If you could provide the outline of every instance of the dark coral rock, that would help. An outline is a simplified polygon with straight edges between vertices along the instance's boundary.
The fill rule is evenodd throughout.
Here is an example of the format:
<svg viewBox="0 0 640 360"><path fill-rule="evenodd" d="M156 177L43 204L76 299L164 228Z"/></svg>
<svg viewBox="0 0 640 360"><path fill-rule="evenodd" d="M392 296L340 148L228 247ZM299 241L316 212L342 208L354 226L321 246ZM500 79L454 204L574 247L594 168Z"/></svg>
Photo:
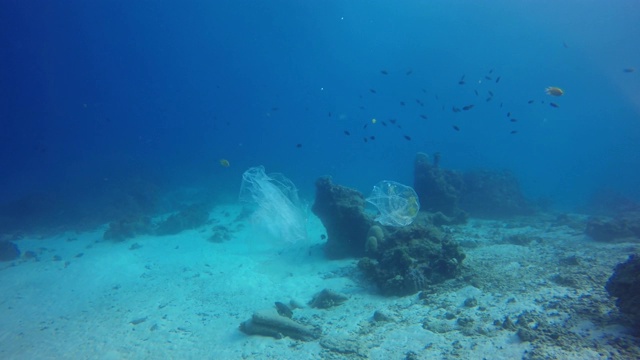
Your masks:
<svg viewBox="0 0 640 360"><path fill-rule="evenodd" d="M132 238L136 236L151 233L153 228L150 218L143 216L133 216L125 218L110 223L108 228L103 235L103 239L112 241L119 242Z"/></svg>
<svg viewBox="0 0 640 360"><path fill-rule="evenodd" d="M513 174L507 171L497 171L479 170L465 173L464 178L464 189L461 196L460 203L460 207L469 212L471 216L485 218L500 218L525 215L529 215L533 213L533 209L521 192L518 181Z"/></svg>
<svg viewBox="0 0 640 360"><path fill-rule="evenodd" d="M0 261L11 261L16 259L20 257L20 251L16 244L12 242L6 241L0 241Z"/></svg>
<svg viewBox="0 0 640 360"><path fill-rule="evenodd" d="M622 215L616 218L594 217L589 218L586 228L585 233L596 241L608 242L632 238L640 238L640 213L634 212L630 212Z"/></svg>
<svg viewBox="0 0 640 360"><path fill-rule="evenodd" d="M177 234L185 230L197 228L206 224L208 220L209 214L208 207L203 204L194 204L177 213L173 214L163 221L157 224L156 234L161 235L170 235Z"/></svg>
<svg viewBox="0 0 640 360"><path fill-rule="evenodd" d="M325 252L328 257L333 259L364 256L368 230L373 225L373 221L364 213L365 205L365 198L359 191L342 186L333 184L330 177L322 177L316 181L316 197L312 209L313 213L320 218L327 232L328 239L325 248Z"/></svg>
<svg viewBox="0 0 640 360"><path fill-rule="evenodd" d="M416 293L430 285L440 283L458 275L465 255L457 244L449 237L428 222L428 214L420 213L414 222L409 226L397 228L387 228L387 234L383 243L379 245L379 249L375 258L365 257L359 261L358 266L366 275L375 281L382 294L392 296L404 296Z"/></svg>
<svg viewBox="0 0 640 360"><path fill-rule="evenodd" d="M347 296L334 291L329 289L323 289L321 292L317 293L309 303L310 306L314 308L326 309L332 307L340 305L348 300Z"/></svg>
<svg viewBox="0 0 640 360"><path fill-rule="evenodd" d="M631 319L635 326L636 330L640 331L640 257L638 254L630 255L626 262L618 264L615 268L614 272L606 284L605 288L610 295L617 298L616 305L623 314L627 315Z"/></svg>
<svg viewBox="0 0 640 360"><path fill-rule="evenodd" d="M414 188L421 203L421 210L433 212L440 212L449 217L460 217L462 212L458 206L459 200L463 186L463 179L460 173L450 170L444 170L439 167L439 155L434 157L434 164L430 164L428 154L418 153L414 161Z"/></svg>

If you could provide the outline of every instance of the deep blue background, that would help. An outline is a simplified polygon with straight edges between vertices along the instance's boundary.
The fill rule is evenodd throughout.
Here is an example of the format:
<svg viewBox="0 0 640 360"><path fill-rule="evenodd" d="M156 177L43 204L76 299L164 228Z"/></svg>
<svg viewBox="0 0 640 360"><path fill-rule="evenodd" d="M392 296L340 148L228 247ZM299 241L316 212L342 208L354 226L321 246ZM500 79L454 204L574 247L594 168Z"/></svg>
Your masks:
<svg viewBox="0 0 640 360"><path fill-rule="evenodd" d="M6 1L0 3L0 172L0 204L36 193L54 193L72 203L86 203L110 186L135 178L148 180L166 189L182 186L207 186L235 198L243 171L261 163L270 172L283 172L301 188L304 198L312 199L315 178L330 173L336 182L367 191L382 178L412 184L412 161L416 152L442 152L444 167L463 170L476 168L509 169L517 175L527 196L551 198L559 208L580 207L596 190L607 188L640 198L640 72L624 73L623 68L640 67L640 3L634 1L417 1L92 1ZM557 99L544 94L546 86L561 86L567 94ZM472 110L453 114L451 107L476 104ZM218 159L229 159L230 168L219 166ZM364 143L363 137L372 135L377 139ZM549 107L548 101L558 102L559 108ZM396 118L401 130L388 122ZM506 112L519 120L510 123ZM457 84L464 73L466 85ZM488 90L495 94L487 103Z"/></svg>

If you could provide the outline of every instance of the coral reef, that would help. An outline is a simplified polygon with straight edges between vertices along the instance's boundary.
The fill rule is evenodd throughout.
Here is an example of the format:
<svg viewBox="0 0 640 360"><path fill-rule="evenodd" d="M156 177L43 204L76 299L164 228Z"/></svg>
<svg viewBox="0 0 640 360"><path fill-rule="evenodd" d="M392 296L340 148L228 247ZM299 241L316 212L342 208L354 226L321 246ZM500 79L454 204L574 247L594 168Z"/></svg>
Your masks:
<svg viewBox="0 0 640 360"><path fill-rule="evenodd" d="M139 235L148 234L153 231L153 226L149 217L143 216L131 216L110 223L108 228L103 235L103 239L116 242L121 242Z"/></svg>
<svg viewBox="0 0 640 360"><path fill-rule="evenodd" d="M314 308L326 309L332 307L337 306L343 303L348 300L347 296L334 291L329 289L323 289L321 292L317 293L309 303L310 306Z"/></svg>
<svg viewBox="0 0 640 360"><path fill-rule="evenodd" d="M460 207L469 213L471 216L483 218L501 218L522 215L529 215L533 213L532 207L526 200L522 194L517 180L513 174L507 171L500 171L478 170L476 171L466 172L463 177L464 181L464 188L461 194L460 201Z"/></svg>
<svg viewBox="0 0 640 360"><path fill-rule="evenodd" d="M461 264L465 257L459 246L451 240L452 239L430 223L428 214L421 212L415 222L409 226L398 228L386 228L386 234L383 241L377 243L377 253L371 253L359 261L358 265L361 270L376 283L382 294L390 296L403 296L413 294L424 289L429 285L438 283L455 277L459 273Z"/></svg>
<svg viewBox="0 0 640 360"><path fill-rule="evenodd" d="M430 163L428 155L424 153L418 153L414 161L414 188L420 200L422 210L433 212L441 212L448 217L460 218L464 223L466 216L459 207L459 201L463 187L463 179L461 174L455 171L449 170L445 170L439 167L440 156L438 152L434 157L434 164Z"/></svg>
<svg viewBox="0 0 640 360"><path fill-rule="evenodd" d="M585 230L585 234L597 241L608 242L632 239L633 237L637 241L640 237L640 212L631 212L623 214L616 218L600 217L593 217L589 218Z"/></svg>
<svg viewBox="0 0 640 360"><path fill-rule="evenodd" d="M365 198L359 191L342 186L333 184L330 177L322 177L316 181L316 195L314 204L312 208L313 213L319 217L326 229L328 238L325 247L325 254L330 258L335 259L349 257L359 257L365 254L365 243L367 239L367 234L374 221L364 213L365 205Z"/></svg>
<svg viewBox="0 0 640 360"><path fill-rule="evenodd" d="M156 234L161 235L171 235L179 233L185 230L196 228L204 225L207 223L209 215L208 207L204 204L192 204L181 211L177 213L173 214L163 221L159 222L156 229Z"/></svg>
<svg viewBox="0 0 640 360"><path fill-rule="evenodd" d="M613 275L609 279L605 287L608 293L612 296L617 298L616 305L622 313L628 316L635 326L636 331L640 331L640 256L635 254L630 256L624 263L620 263L615 267Z"/></svg>

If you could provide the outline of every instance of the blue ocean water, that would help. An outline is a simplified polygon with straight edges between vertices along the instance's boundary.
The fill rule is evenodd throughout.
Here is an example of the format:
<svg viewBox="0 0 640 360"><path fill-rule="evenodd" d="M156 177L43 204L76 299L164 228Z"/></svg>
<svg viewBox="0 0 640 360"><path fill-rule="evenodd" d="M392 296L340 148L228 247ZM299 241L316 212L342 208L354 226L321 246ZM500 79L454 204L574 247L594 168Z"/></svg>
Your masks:
<svg viewBox="0 0 640 360"><path fill-rule="evenodd" d="M317 177L331 174L335 182L367 192L382 179L411 184L415 153L442 153L442 166L451 169L508 169L516 175L527 198L545 198L556 208L568 210L581 208L594 194L606 189L633 199L640 199L640 70L639 23L640 4L634 1L405 1L201 1L80 1L48 2L7 0L0 3L0 92L0 202L19 218L53 218L53 222L74 222L79 212L97 224L112 220L120 198L133 183L167 192L180 187L206 187L223 199L236 200L243 171L261 164L270 172L281 172L291 179L311 202ZM544 93L547 86L562 87L565 95L555 98ZM226 158L231 166L221 166L220 160ZM453 112L470 104L472 109ZM103 213L107 203L113 212Z"/></svg>

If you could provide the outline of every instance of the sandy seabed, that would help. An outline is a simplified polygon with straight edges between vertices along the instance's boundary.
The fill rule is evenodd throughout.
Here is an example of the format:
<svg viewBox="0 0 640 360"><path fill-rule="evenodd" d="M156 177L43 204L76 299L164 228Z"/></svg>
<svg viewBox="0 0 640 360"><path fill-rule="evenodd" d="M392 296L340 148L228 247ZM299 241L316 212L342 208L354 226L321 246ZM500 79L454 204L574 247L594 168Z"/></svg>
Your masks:
<svg viewBox="0 0 640 360"><path fill-rule="evenodd" d="M5 359L619 359L640 358L639 340L633 337L604 287L615 266L640 248L638 243L601 244L586 238L581 230L567 225L554 226L551 215L502 221L471 220L467 225L446 228L465 250L464 271L459 278L434 286L420 294L400 298L379 296L374 285L361 276L355 259L327 261L322 251L324 229L317 217L311 216L308 222L309 240L292 245L276 242L248 223L236 220L241 211L240 206L217 206L211 213L211 225L172 236L143 236L117 243L101 240L106 227L87 233L67 233L44 239L26 238L17 242L22 252L33 251L38 257L0 264L0 358ZM274 302L307 304L317 292L328 287L350 297L344 304L328 309L303 308L294 310L294 320L322 328L321 338L311 341L250 336L239 331L239 325L257 311L274 307ZM230 239L222 242L209 242L214 226L227 228ZM377 310L389 316L390 321L375 321L373 315ZM522 235L523 244L507 240L514 235ZM579 215L572 215L578 225L587 219Z"/></svg>

